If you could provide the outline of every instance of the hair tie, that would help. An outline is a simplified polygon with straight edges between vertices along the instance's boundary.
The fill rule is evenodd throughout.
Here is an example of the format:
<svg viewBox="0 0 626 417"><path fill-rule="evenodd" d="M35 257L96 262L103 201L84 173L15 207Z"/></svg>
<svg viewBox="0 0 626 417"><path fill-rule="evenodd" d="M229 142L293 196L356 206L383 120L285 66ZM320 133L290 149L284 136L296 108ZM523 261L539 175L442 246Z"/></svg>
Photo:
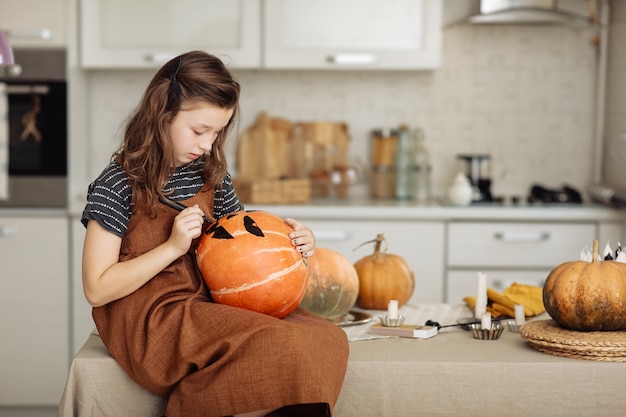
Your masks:
<svg viewBox="0 0 626 417"><path fill-rule="evenodd" d="M182 62L182 58L178 58L178 63L175 69L170 75L170 84L168 89L168 93L170 93L182 96L183 95L182 90L178 81L176 77L179 70Z"/></svg>

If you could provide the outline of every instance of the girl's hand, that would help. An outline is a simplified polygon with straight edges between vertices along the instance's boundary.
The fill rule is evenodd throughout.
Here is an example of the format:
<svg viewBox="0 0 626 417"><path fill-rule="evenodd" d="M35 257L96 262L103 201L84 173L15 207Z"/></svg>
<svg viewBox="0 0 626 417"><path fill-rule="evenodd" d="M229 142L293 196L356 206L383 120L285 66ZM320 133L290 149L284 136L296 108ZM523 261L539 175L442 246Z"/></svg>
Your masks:
<svg viewBox="0 0 626 417"><path fill-rule="evenodd" d="M189 249L193 240L201 235L203 223L203 213L197 204L183 210L175 217L174 221L168 242L181 253L181 256L186 253Z"/></svg>
<svg viewBox="0 0 626 417"><path fill-rule="evenodd" d="M309 257L314 255L316 242L315 237L312 231L301 223L291 218L288 218L284 221L294 230L289 235L291 242L296 248L297 251L301 253L305 257Z"/></svg>

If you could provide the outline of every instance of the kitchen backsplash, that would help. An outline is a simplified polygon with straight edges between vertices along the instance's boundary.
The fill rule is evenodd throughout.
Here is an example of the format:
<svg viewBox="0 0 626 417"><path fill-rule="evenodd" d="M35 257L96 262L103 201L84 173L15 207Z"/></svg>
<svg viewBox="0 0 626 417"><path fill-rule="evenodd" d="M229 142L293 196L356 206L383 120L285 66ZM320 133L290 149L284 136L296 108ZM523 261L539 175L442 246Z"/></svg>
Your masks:
<svg viewBox="0 0 626 417"><path fill-rule="evenodd" d="M351 136L351 153L365 161L369 160L369 130L382 127L396 127L403 123L423 128L433 164L433 192L442 195L460 166L455 156L460 153L486 153L492 156L493 194L498 195L527 195L530 185L536 182L550 188L568 184L583 191L589 185L593 174L595 87L595 50L591 45L591 32L569 26L478 26L458 25L445 29L443 39L443 66L440 70L419 72L319 71L241 71L235 72L243 87L241 131L253 122L260 111L297 121L342 121L348 123ZM95 178L117 145L125 118L137 102L153 71L95 71L90 74L93 160L90 165Z"/></svg>

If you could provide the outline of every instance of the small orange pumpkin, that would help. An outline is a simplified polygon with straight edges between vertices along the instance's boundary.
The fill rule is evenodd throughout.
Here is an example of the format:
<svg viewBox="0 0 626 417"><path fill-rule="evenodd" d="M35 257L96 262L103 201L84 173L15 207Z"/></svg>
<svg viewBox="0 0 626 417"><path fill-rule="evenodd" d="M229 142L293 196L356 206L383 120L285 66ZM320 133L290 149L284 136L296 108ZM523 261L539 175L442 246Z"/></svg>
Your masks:
<svg viewBox="0 0 626 417"><path fill-rule="evenodd" d="M558 266L550 272L543 288L543 300L546 310L551 317L564 328L577 331L603 331L622 330L626 329L626 264L618 261L598 260L598 241L594 240L593 245L591 262L583 261L566 262Z"/></svg>
<svg viewBox="0 0 626 417"><path fill-rule="evenodd" d="M407 302L413 293L415 283L413 271L405 259L398 255L388 253L381 251L381 246L385 239L383 234L378 234L375 240L367 243L375 242L374 253L358 260L354 265L359 278L359 294L356 303L360 308L386 310L390 300L397 300L400 307Z"/></svg>
<svg viewBox="0 0 626 417"><path fill-rule="evenodd" d="M248 309L280 318L284 317L297 308L306 291L307 285L307 267L301 255L290 242L289 233L293 230L281 218L270 213L261 211L241 211L222 217L208 227L202 235L196 250L196 258L197 264L215 302Z"/></svg>
<svg viewBox="0 0 626 417"><path fill-rule="evenodd" d="M316 314L326 318L338 317L344 315L354 306L359 290L359 280L356 270L350 261L340 253L324 247L316 247L314 256L308 258L309 268L309 275L307 291L300 306Z"/></svg>

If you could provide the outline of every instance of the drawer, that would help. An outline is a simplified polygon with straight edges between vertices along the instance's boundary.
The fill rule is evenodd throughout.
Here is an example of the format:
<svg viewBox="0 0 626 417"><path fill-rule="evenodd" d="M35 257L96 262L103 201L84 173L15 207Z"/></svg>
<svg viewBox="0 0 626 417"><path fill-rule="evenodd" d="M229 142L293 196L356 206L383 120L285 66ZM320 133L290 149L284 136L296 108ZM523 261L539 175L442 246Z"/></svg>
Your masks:
<svg viewBox="0 0 626 417"><path fill-rule="evenodd" d="M530 270L526 271L518 270L511 271L501 270L489 270L484 272L487 279L487 287L502 292L514 283L532 285L542 287L551 270L547 268L544 270ZM446 292L446 303L457 303L462 302L465 296L472 296L476 295L477 281L477 271L459 270L456 270L447 272Z"/></svg>
<svg viewBox="0 0 626 417"><path fill-rule="evenodd" d="M563 224L543 223L451 222L448 226L447 236L448 244L447 263L449 267L467 266L474 267L513 267L530 268L547 267L552 268L564 262L578 259L582 248L586 246L590 247L596 236L596 223L573 223Z"/></svg>

